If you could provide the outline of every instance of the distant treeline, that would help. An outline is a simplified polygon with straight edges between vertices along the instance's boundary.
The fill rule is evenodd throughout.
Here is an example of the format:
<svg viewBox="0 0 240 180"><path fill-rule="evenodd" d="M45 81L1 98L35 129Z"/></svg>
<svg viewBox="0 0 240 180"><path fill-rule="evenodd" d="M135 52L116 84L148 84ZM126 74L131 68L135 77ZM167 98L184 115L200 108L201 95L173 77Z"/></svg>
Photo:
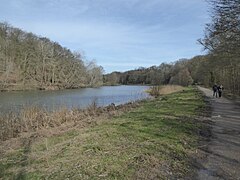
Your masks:
<svg viewBox="0 0 240 180"><path fill-rule="evenodd" d="M74 53L55 42L51 41L47 38L34 35L34 34L25 32L17 28L12 27L6 23L0 23L0 90L14 90L37 89L52 89L75 88L91 86L98 86L102 85L102 77L103 71L102 67L96 65L94 61L86 62L80 53Z"/></svg>
<svg viewBox="0 0 240 180"><path fill-rule="evenodd" d="M239 0L209 0L209 2L212 7L212 22L206 25L204 38L198 40L208 52L208 54L203 56L197 56L191 59L180 60L171 64L164 63L159 66L153 66L149 68L140 68L136 70L128 71L123 73L115 72L104 76L104 83L109 85L120 84L149 84L154 85L169 84L190 85L196 83L211 87L214 83L221 84L225 87L225 90L233 94L240 95L240 5Z"/></svg>
<svg viewBox="0 0 240 180"><path fill-rule="evenodd" d="M119 72L113 72L104 76L104 83L109 85L122 84L138 84L159 85L174 84L186 86L196 83L210 84L207 77L208 76L205 70L205 64L207 61L207 56L197 56L190 60L186 59L183 59L170 64L164 63L158 66L154 66L147 68L142 67L137 69L121 73Z"/></svg>

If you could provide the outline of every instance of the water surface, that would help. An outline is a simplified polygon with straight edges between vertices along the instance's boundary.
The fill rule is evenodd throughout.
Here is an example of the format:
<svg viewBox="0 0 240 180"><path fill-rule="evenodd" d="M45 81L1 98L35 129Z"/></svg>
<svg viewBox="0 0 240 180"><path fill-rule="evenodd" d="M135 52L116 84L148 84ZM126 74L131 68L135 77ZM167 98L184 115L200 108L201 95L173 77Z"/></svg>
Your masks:
<svg viewBox="0 0 240 180"><path fill-rule="evenodd" d="M87 88L70 90L48 91L28 91L16 92L18 91L12 92L0 92L0 112L5 113L10 110L13 111L19 111L21 108L29 106L36 106L41 108L45 108L48 110L56 110L60 108L65 107L69 109L72 108L85 108L89 106L95 100L98 106L105 106L113 103L117 105L146 98L149 97L145 90L149 88L148 86L105 86L98 88Z"/></svg>

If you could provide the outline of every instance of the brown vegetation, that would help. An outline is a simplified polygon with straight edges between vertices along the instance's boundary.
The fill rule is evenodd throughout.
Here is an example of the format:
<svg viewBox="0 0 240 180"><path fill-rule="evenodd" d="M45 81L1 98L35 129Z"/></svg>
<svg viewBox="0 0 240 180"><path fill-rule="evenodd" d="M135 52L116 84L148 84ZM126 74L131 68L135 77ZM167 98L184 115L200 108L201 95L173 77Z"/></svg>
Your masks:
<svg viewBox="0 0 240 180"><path fill-rule="evenodd" d="M163 86L152 86L149 90L149 94L155 97L157 97L161 95L165 95L177 92L184 90L184 87L176 85L167 85Z"/></svg>
<svg viewBox="0 0 240 180"><path fill-rule="evenodd" d="M130 104L126 106L117 106L112 105L105 109L106 113L97 115L96 111L90 111L90 117L86 116L87 122L83 120L66 122L59 126L48 128L44 128L31 132L21 133L18 138L13 138L0 142L0 178L9 179L165 179L186 179L186 175L190 175L194 172L191 165L191 156L195 156L199 129L201 126L195 118L204 107L204 103L202 99L202 95L190 87L181 92L168 95L162 98L158 98L148 101L141 102L139 107L131 110L136 104ZM91 109L98 109L93 103ZM108 119L107 116L117 115ZM121 113L127 111L131 109L128 113ZM91 115L95 112L96 116Z"/></svg>
<svg viewBox="0 0 240 180"><path fill-rule="evenodd" d="M72 52L68 49L63 47L57 43L52 41L47 38L37 36L31 33L25 32L17 28L12 27L6 23L0 23L0 90L15 90L38 89L42 90L46 89L48 90L85 87L88 86L98 86L102 85L102 77L103 69L101 66L97 66L94 61L87 62L83 55L78 52Z"/></svg>
<svg viewBox="0 0 240 180"><path fill-rule="evenodd" d="M94 101L88 108L83 110L81 109L75 109L69 110L65 108L52 112L48 112L47 110L41 109L37 107L29 107L25 108L18 113L10 112L5 115L0 117L0 141L4 141L8 139L18 137L22 133L26 133L35 132L39 130L48 129L58 127L65 125L75 127L73 126L83 127L87 125L96 123L100 119L100 115L106 117L116 115L129 110L134 107L138 106L138 103L130 103L123 105L116 106L113 104L106 107L97 107Z"/></svg>

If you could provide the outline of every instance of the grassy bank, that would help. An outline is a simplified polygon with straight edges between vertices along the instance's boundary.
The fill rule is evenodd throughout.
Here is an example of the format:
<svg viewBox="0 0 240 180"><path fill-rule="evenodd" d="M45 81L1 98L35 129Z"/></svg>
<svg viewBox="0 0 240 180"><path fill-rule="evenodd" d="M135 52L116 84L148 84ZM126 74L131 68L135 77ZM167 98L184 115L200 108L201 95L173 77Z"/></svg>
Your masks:
<svg viewBox="0 0 240 180"><path fill-rule="evenodd" d="M24 136L4 142L2 146L10 146L0 153L0 178L7 179L11 178L34 179L48 178L59 179L150 179L180 178L184 177L192 171L190 158L195 152L199 136L198 135L200 124L194 120L204 106L204 102L201 95L194 88L187 88L184 91L160 97L156 99L142 102L140 106L133 109L126 113L109 118L99 116L98 122L93 125L81 127L75 126L63 131L52 133L43 133L41 137L33 133L29 136Z"/></svg>

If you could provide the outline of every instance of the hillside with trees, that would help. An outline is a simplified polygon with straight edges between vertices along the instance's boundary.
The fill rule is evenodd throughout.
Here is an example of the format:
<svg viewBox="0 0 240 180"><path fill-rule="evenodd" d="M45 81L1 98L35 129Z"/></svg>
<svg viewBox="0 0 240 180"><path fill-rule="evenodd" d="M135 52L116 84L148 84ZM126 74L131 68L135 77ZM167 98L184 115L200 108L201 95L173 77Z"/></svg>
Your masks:
<svg viewBox="0 0 240 180"><path fill-rule="evenodd" d="M0 23L0 90L15 90L38 89L61 89L99 86L102 85L102 79L103 69L100 65L99 67L94 61L86 62L80 53L74 53L58 44L44 37L40 37L31 33L25 32L18 28L14 28L6 23Z"/></svg>
<svg viewBox="0 0 240 180"><path fill-rule="evenodd" d="M180 60L170 64L164 63L158 66L154 66L147 68L141 68L134 70L121 73L119 72L114 72L104 76L104 83L111 85L118 84L147 84L152 85L173 84L177 84L185 86L193 84L201 84L210 87L215 83L224 85L225 90L232 94L240 95L240 5L239 0L210 0L209 2L212 8L211 15L212 19L211 23L207 24L205 30L205 36L201 39L198 40L207 52L207 55L192 57L194 58Z"/></svg>
<svg viewBox="0 0 240 180"><path fill-rule="evenodd" d="M57 89L101 86L103 80L105 85L128 84L147 84L152 85L177 84L186 86L193 84L200 84L211 87L214 83L223 84L226 90L233 94L240 95L240 5L239 0L209 0L211 7L211 15L212 19L210 23L206 25L204 38L197 40L206 51L208 55L197 56L190 59L182 59L172 63L163 63L158 66L154 66L147 68L142 67L135 70L124 72L115 72L102 76L103 72L103 68L99 66L93 61L86 63L83 56L79 53L75 53L46 38L37 36L31 33L28 33L4 23L0 23L0 90L49 89Z"/></svg>
<svg viewBox="0 0 240 180"><path fill-rule="evenodd" d="M170 64L164 63L158 66L153 66L148 68L144 68L142 67L135 70L133 70L121 73L119 72L113 72L104 76L104 83L111 85L120 84L128 85L131 84L136 84L159 85L174 84L186 86L190 85L194 83L192 76L195 72L196 75L198 73L193 71L197 70L191 66L194 66L192 65L191 65L189 60L187 59L183 59L181 60L180 60ZM198 60L201 61L204 57L204 56L203 56L194 57Z"/></svg>

